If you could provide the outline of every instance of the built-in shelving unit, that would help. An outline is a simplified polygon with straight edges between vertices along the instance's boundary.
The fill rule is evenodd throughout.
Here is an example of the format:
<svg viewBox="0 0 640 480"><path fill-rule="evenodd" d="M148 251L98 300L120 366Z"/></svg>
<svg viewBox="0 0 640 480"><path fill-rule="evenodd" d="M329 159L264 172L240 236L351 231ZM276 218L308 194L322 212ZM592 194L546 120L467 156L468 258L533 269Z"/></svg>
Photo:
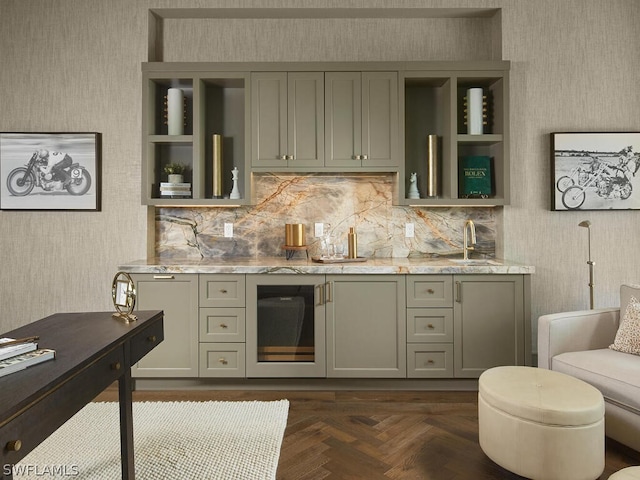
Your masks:
<svg viewBox="0 0 640 480"><path fill-rule="evenodd" d="M142 198L144 204L155 206L228 206L252 204L252 173L263 173L269 170L295 172L356 172L393 173L396 179L394 204L417 206L498 206L509 204L509 136L508 85L509 61L483 62L325 62L249 63L143 63L143 151ZM259 94L252 91L256 78L266 72L315 72L314 90L309 95L278 95L278 102L256 104ZM461 198L458 185L460 159L467 156L489 156L492 164L492 194L485 198ZM365 72L374 79L386 72L378 94L364 88L348 102L325 101L333 98L333 90L321 88L322 83L330 86L337 72ZM468 135L464 120L464 105L467 89L480 86L487 97L489 117L482 135ZM163 167L168 163L177 161L188 166L184 181L192 184L192 198L161 198L159 184L164 181ZM288 137L297 141L272 159L256 161L256 145L265 144L264 130L282 120L284 110L290 118L279 131L289 130ZM223 135L223 193L228 195L232 188L231 169L238 168L240 199L213 198L213 155L212 138L214 134ZM169 88L181 88L185 99L184 135L169 135L165 120L165 97ZM430 134L438 136L438 195L426 198L427 166L427 138ZM333 122L352 125L346 121L353 118L358 120L353 129L358 148L350 157L358 161L349 166L349 155L342 151L351 144L343 138L338 145L332 134ZM300 112L314 112L315 122L305 121L306 130L292 129L292 120ZM302 146L303 139L307 150L321 157L306 163L300 162L292 152ZM408 198L408 178L414 172L418 174L418 187L422 198ZM336 162L329 157L337 145L341 147L340 155L347 161ZM358 105L366 105L366 114L354 109L355 99ZM344 127L338 131L344 136Z"/></svg>
<svg viewBox="0 0 640 480"><path fill-rule="evenodd" d="M400 97L401 115L401 130L404 134L401 154L404 158L405 182L401 184L400 203L407 205L428 206L448 205L457 206L488 206L505 205L509 203L508 112L508 62L488 62L483 65L479 64L460 65L455 69L443 70L402 71ZM459 191L459 160L465 156L490 156L492 167L492 194L487 198L463 198ZM482 134L468 135L464 120L465 100L468 88L481 87L488 103L488 121ZM438 159L438 195L426 198L427 164L427 135L437 135L439 144ZM407 178L412 171L418 174L418 188L422 198L416 199L407 198Z"/></svg>
<svg viewBox="0 0 640 480"><path fill-rule="evenodd" d="M143 67L143 169L142 199L144 204L160 206L220 206L243 205L249 203L250 191L250 175L247 169L246 154L249 149L249 78L247 72L212 71L204 72L181 70L179 65L150 64ZM164 165L172 162L183 163L187 168L184 175L184 181L191 184L192 198L161 198L159 184L167 181L163 172ZM213 134L222 135L222 193L228 197L232 188L232 170L235 166L239 172L238 185L241 199L213 198ZM184 135L169 135L166 123L166 96L169 88L179 88L183 91L185 103Z"/></svg>

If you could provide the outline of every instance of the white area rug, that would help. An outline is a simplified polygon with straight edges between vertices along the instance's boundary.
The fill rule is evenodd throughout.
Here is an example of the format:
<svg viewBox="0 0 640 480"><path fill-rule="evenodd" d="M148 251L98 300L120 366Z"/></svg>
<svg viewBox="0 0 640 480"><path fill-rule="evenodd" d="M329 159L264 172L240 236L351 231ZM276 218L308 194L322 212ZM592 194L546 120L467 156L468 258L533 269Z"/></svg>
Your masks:
<svg viewBox="0 0 640 480"><path fill-rule="evenodd" d="M136 480L229 479L275 479L280 450L287 419L289 404L287 400L265 402L133 402L134 445L136 474ZM14 467L14 479L74 478L79 479L120 480L121 476L119 426L119 408L117 402L91 403L85 407Z"/></svg>

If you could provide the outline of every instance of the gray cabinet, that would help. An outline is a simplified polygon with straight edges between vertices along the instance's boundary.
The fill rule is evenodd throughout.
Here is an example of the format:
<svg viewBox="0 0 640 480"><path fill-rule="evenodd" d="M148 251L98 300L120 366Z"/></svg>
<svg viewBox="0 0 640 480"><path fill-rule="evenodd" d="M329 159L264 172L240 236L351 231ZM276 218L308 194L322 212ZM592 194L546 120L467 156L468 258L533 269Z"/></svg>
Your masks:
<svg viewBox="0 0 640 480"><path fill-rule="evenodd" d="M244 377L246 373L245 358L245 276L234 274L200 274L199 283L199 377Z"/></svg>
<svg viewBox="0 0 640 480"><path fill-rule="evenodd" d="M331 167L399 167L398 151L398 105L397 72L325 72L325 165Z"/></svg>
<svg viewBox="0 0 640 480"><path fill-rule="evenodd" d="M407 339L407 378L450 378L454 376L454 331L453 308L453 279L451 275L409 275L407 279L407 304L406 317Z"/></svg>
<svg viewBox="0 0 640 480"><path fill-rule="evenodd" d="M477 378L486 369L502 365L519 365L530 364L529 310L528 277L521 275L484 274L480 275L407 275L407 365L409 378Z"/></svg>
<svg viewBox="0 0 640 480"><path fill-rule="evenodd" d="M165 340L132 368L136 378L220 377L341 378L476 378L486 369L502 365L531 365L530 276L490 274L474 275L424 274L420 275L342 274L331 275L265 274L183 274L169 275L135 274L138 310L164 310ZM281 328L289 318L268 302L263 305L266 323L262 324L264 336L259 334L259 300L274 297L286 302L296 296L305 296L304 342L296 343L292 352L289 343L269 343L272 329Z"/></svg>
<svg viewBox="0 0 640 480"><path fill-rule="evenodd" d="M326 306L327 330L327 377L394 378L406 378L406 332L404 320L406 306L405 297L405 282L403 276L393 275L329 275L327 279Z"/></svg>
<svg viewBox="0 0 640 480"><path fill-rule="evenodd" d="M208 64L206 72L193 64L157 63L143 64L142 121L142 204L158 206L185 205L233 205L249 203L250 172L246 168L250 147L249 72L227 71ZM222 136L222 166L225 174L221 176L221 193L228 196L232 188L231 170L236 166L240 172L238 183L241 199L214 198L214 176L212 171L213 134ZM179 89L183 94L184 124L181 134L169 134L166 120L168 89ZM161 183L169 181L163 167L170 163L181 163L186 167L183 181L191 186L185 197L166 195L166 186L161 190Z"/></svg>
<svg viewBox="0 0 640 480"><path fill-rule="evenodd" d="M131 275L136 285L137 297L136 308L140 310L164 310L164 341L138 362L132 369L132 375L139 378L150 377L198 377L198 274L159 275L149 274L137 274Z"/></svg>
<svg viewBox="0 0 640 480"><path fill-rule="evenodd" d="M251 205L251 174L282 170L302 172L395 172L394 203L404 205L496 206L510 204L509 117L509 61L484 62L298 62L276 63L143 63L142 166L142 198L144 204L155 206L192 205ZM462 170L459 165L467 157L489 157L491 165L492 192L483 198L465 198L460 185ZM468 88L482 88L487 102L487 124L481 134L468 134L465 122L465 102ZM228 195L232 187L231 169L238 167L240 199L213 198L213 134L223 135L223 159L222 192ZM191 197L172 198L161 195L160 183L166 180L163 170L165 164L176 161L188 165L185 182L191 184ZM181 135L169 135L165 120L166 97L169 88L179 88L184 94L185 124ZM427 197L427 184L431 184L427 164L429 135L437 136L439 145L435 154L438 173L434 177L438 192ZM416 172L421 199L408 199L409 176Z"/></svg>
<svg viewBox="0 0 640 480"><path fill-rule="evenodd" d="M251 76L252 155L252 167L298 168L323 166L324 161L324 100L324 72L253 72Z"/></svg>
<svg viewBox="0 0 640 480"><path fill-rule="evenodd" d="M503 365L523 365L528 362L525 331L529 326L529 322L525 320L525 309L524 280L522 275L455 275L454 280L454 313L455 377L478 377L486 369Z"/></svg>
<svg viewBox="0 0 640 480"><path fill-rule="evenodd" d="M509 62L468 62L464 64L442 69L408 69L400 72L400 122L404 138L401 147L405 176L401 183L400 203L406 205L439 205L484 206L507 205L510 200L509 175L510 170L509 153ZM463 175L460 163L465 157L489 157L491 165L492 192L485 197L475 196L466 199L460 186ZM485 123L482 134L468 134L466 123L466 97L468 88L482 88L486 104ZM437 135L438 147L435 154L438 173L436 180L437 191L434 196L427 197L427 186L430 176L426 159L429 157L427 135ZM408 175L415 172L418 176L418 189L421 195L421 199L408 199Z"/></svg>

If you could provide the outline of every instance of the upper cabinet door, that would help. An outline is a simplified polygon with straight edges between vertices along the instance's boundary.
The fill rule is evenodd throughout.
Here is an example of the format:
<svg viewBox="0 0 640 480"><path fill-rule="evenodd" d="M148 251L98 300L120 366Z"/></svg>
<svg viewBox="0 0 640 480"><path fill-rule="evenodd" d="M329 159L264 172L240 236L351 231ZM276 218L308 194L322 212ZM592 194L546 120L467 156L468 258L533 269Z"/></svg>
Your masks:
<svg viewBox="0 0 640 480"><path fill-rule="evenodd" d="M324 77L322 72L258 72L252 74L252 167L282 167L289 168L322 166L324 158L323 130L324 126L324 111L323 107Z"/></svg>
<svg viewBox="0 0 640 480"><path fill-rule="evenodd" d="M325 129L326 133L325 144L326 156L325 165L340 167L394 167L399 164L398 151L398 105L397 72L327 72L325 76L325 106L326 112Z"/></svg>
<svg viewBox="0 0 640 480"><path fill-rule="evenodd" d="M310 167L323 166L324 162L324 72L294 72L288 74L288 146L287 151L289 167Z"/></svg>
<svg viewBox="0 0 640 480"><path fill-rule="evenodd" d="M252 129L252 166L278 167L287 166L287 73L281 72L261 72L251 74L251 90L252 94L251 103Z"/></svg>
<svg viewBox="0 0 640 480"><path fill-rule="evenodd" d="M361 167L361 160L358 156L362 154L362 99L361 72L326 72L325 77L325 108L326 112L325 123L325 151L326 157L325 164L329 166L350 167Z"/></svg>
<svg viewBox="0 0 640 480"><path fill-rule="evenodd" d="M380 167L395 166L399 165L398 150L398 87L397 72L362 72L362 140L363 152L362 167Z"/></svg>

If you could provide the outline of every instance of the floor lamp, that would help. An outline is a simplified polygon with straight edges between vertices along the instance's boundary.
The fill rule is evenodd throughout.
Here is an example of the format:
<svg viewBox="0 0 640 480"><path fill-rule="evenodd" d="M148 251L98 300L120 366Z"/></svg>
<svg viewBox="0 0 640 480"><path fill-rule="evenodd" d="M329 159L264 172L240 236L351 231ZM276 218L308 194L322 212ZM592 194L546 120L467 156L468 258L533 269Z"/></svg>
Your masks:
<svg viewBox="0 0 640 480"><path fill-rule="evenodd" d="M584 227L588 229L588 259L587 263L589 266L589 284L588 284L590 291L590 309L594 309L594 267L595 263L591 259L591 237L590 232L591 222L587 220L578 223L580 227Z"/></svg>

